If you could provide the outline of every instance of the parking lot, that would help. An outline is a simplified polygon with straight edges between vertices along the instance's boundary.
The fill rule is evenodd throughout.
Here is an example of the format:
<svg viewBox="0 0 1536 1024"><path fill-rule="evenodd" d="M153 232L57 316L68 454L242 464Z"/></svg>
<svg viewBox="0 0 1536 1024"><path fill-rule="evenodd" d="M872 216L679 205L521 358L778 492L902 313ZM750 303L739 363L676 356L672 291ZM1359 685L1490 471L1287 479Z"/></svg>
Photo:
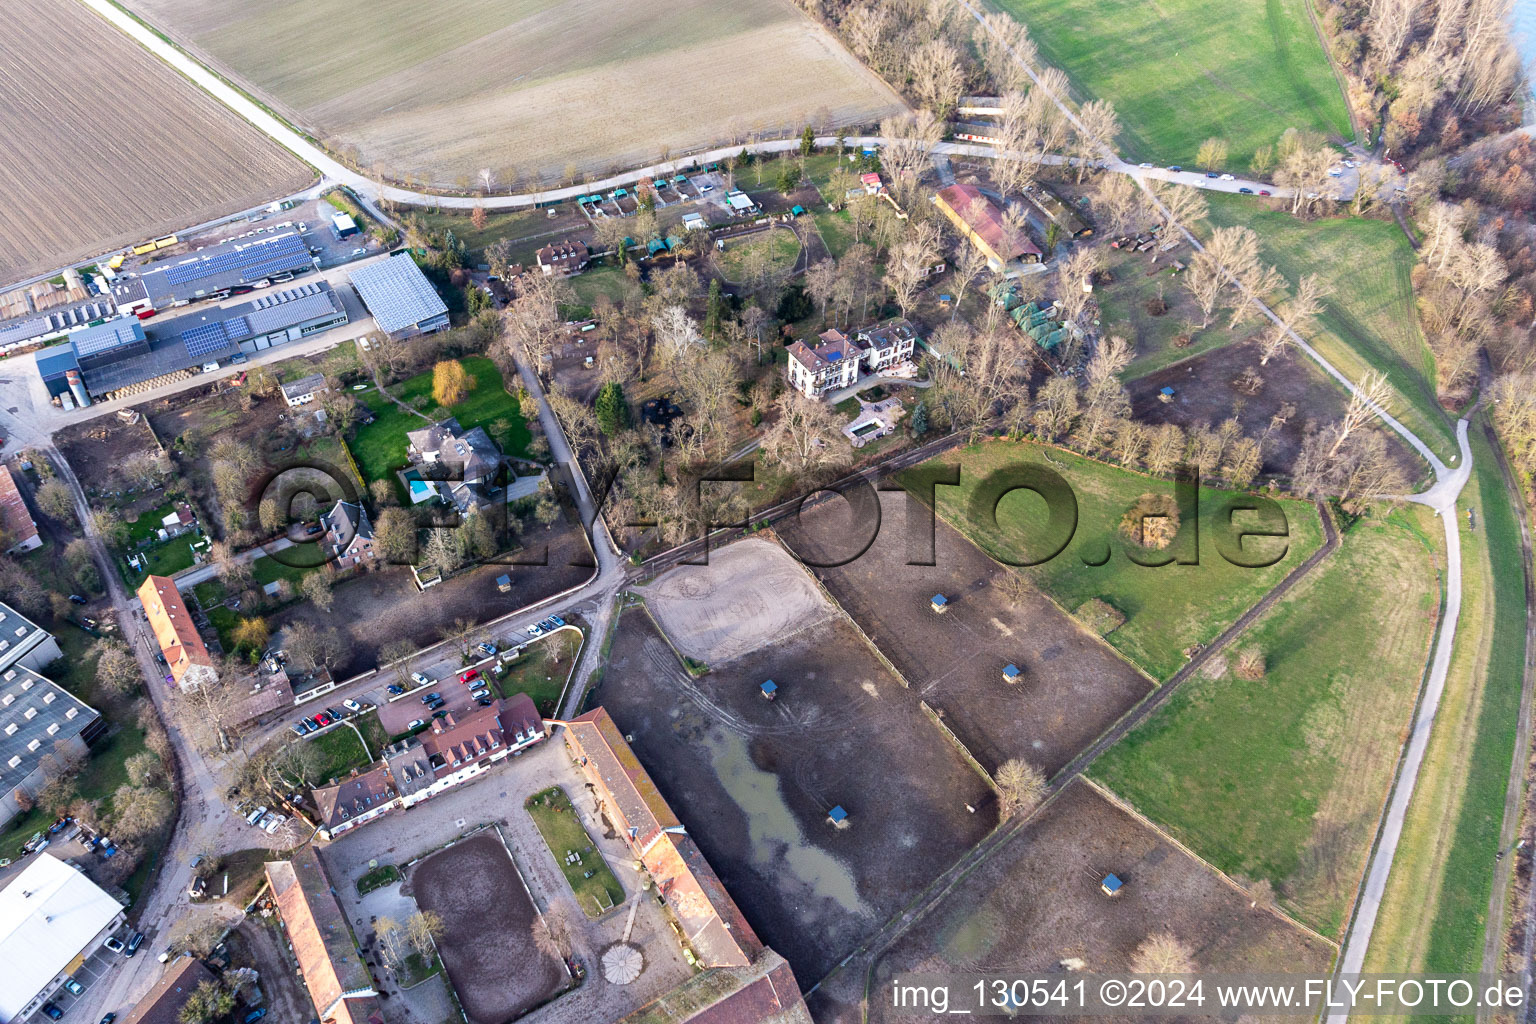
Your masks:
<svg viewBox="0 0 1536 1024"><path fill-rule="evenodd" d="M47 1000L63 1011L63 1019L72 1020L70 1010L76 1003L90 998L92 988L106 978L124 959L122 954L108 950L102 945L69 976L85 988L79 997L62 986ZM39 1009L27 1020L41 1024L51 1024L48 1017ZM124 943L133 933L131 928L124 926L113 935ZM138 956L153 956L147 940L138 952Z"/></svg>

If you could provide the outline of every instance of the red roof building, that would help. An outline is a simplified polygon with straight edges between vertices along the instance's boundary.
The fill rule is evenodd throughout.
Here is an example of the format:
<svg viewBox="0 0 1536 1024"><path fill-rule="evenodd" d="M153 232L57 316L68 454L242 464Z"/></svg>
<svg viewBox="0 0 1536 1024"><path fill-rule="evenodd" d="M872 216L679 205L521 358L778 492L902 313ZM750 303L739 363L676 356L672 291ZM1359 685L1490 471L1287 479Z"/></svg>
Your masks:
<svg viewBox="0 0 1536 1024"><path fill-rule="evenodd" d="M955 184L942 189L933 197L933 201L953 224L975 245L985 253L994 271L999 270L1014 259L1022 259L1026 262L1038 262L1042 255L1041 250L1021 231L1009 231L1001 211L973 185Z"/></svg>
<svg viewBox="0 0 1536 1024"><path fill-rule="evenodd" d="M137 592L152 630L176 686L196 687L216 676L213 660L202 640L175 582L170 578L151 575L147 577Z"/></svg>
<svg viewBox="0 0 1536 1024"><path fill-rule="evenodd" d="M5 553L27 551L40 547L42 543L38 530L27 508L9 467L0 463L0 525L9 544Z"/></svg>

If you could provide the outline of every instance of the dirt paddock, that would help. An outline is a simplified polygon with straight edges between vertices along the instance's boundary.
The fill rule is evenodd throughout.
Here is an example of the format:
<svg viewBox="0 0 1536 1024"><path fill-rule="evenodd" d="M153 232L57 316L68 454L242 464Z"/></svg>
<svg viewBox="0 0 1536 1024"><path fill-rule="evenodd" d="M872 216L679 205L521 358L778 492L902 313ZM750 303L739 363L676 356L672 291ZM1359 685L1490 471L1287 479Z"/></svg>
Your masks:
<svg viewBox="0 0 1536 1024"><path fill-rule="evenodd" d="M723 664L770 643L776 643L827 618L834 612L803 567L779 545L762 539L746 539L710 553L708 566L681 566L666 573L644 589L648 606L681 652L711 665Z"/></svg>
<svg viewBox="0 0 1536 1024"><path fill-rule="evenodd" d="M997 813L990 789L844 620L835 616L698 679L690 678L642 610L624 613L613 644L609 670L594 702L605 707L631 741L634 750L761 938L789 961L802 988L813 984L992 827ZM838 830L827 817L835 804L848 810L850 827ZM771 677L780 688L777 700L764 700L759 685Z"/></svg>
<svg viewBox="0 0 1536 1024"><path fill-rule="evenodd" d="M989 772L1011 757L1021 757L1053 774L1149 691L1151 683L1032 588L1021 595L1006 595L1001 586L1009 572L940 520L934 521L932 565L909 565L907 514L915 500L900 492L882 493L878 535L867 551L844 566L814 570L830 592L926 701L942 713L945 722ZM782 532L789 547L818 562L832 561L834 551L846 555L847 538L860 535L846 503L832 502L807 512L797 527ZM1023 670L1020 682L1005 683L1002 670L1010 663ZM940 615L931 608L932 597L940 592L948 599L947 611Z"/></svg>
<svg viewBox="0 0 1536 1024"><path fill-rule="evenodd" d="M1330 946L1263 908L1250 909L1250 900L1212 871L1165 840L1083 782L1076 782L957 886L933 912L914 923L880 959L871 982L870 1021L908 1021L880 997L893 974L906 971L1055 973L1071 958L1092 972L1122 972L1148 934L1167 930L1190 950L1197 971L1326 971L1334 951ZM1101 891L1100 880L1110 872L1125 882L1120 895L1110 898ZM817 1019L851 1020L845 1007Z"/></svg>
<svg viewBox="0 0 1536 1024"><path fill-rule="evenodd" d="M407 882L419 907L439 913L446 929L437 943L450 980L471 1024L504 1024L558 992L565 974L557 962L538 951L531 934L537 914L512 859L496 833L488 829L423 860L409 871Z"/></svg>

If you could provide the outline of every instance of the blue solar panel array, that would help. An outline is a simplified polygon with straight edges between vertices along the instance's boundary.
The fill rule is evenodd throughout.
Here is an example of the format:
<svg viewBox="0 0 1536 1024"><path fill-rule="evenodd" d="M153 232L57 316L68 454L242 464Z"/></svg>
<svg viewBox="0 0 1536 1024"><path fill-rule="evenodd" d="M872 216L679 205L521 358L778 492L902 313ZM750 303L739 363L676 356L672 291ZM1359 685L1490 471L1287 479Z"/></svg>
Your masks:
<svg viewBox="0 0 1536 1024"><path fill-rule="evenodd" d="M215 255L207 258L179 264L168 268L164 272L167 281L173 284L184 284L206 277L231 272L238 272L243 282L255 281L307 265L310 261L308 250L298 234L277 236L270 241Z"/></svg>
<svg viewBox="0 0 1536 1024"><path fill-rule="evenodd" d="M221 321L197 326L183 332L180 337L191 356L201 356L226 349L230 343L225 327L225 323Z"/></svg>

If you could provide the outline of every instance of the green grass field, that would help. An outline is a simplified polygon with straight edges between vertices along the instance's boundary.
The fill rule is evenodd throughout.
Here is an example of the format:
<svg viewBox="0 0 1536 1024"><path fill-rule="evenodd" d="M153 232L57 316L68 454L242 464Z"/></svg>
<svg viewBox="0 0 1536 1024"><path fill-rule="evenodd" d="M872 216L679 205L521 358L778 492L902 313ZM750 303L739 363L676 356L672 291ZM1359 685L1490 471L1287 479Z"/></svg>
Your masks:
<svg viewBox="0 0 1536 1024"><path fill-rule="evenodd" d="M1059 473L1076 493L1078 520L1075 538L1057 558L1024 571L1039 588L1069 613L1093 597L1102 599L1126 616L1127 622L1106 637L1107 642L1154 679L1165 680L1184 663L1183 650L1190 645L1209 642L1322 544L1322 529L1313 506L1299 502L1282 502L1290 532L1289 542L1262 538L1247 541L1244 547L1275 553L1286 542L1287 552L1275 565L1259 569L1239 568L1219 556L1214 545L1220 513L1229 494L1202 488L1200 564L1145 567L1131 563L1122 551L1117 527L1121 517L1145 492L1172 493L1169 484L1035 444L995 441L959 452L962 469L960 488L938 488L940 514L990 554L1026 551L1042 536L1045 502L1031 493L1008 496L997 507L997 525L972 518L967 507L980 479L1009 465L1040 464ZM1105 565L1084 564L1102 556L1107 544L1115 550ZM938 461L953 462L953 454Z"/></svg>
<svg viewBox="0 0 1536 1024"><path fill-rule="evenodd" d="M1245 169L1257 147L1276 143L1287 128L1311 129L1347 138L1352 130L1343 97L1302 0L1237 0L1227 3L1193 0L993 0L1000 7L1027 25L1045 64L1058 67L1068 75L1077 99L1109 99L1119 113L1125 157L1169 164L1193 165L1200 142L1209 137L1225 138L1230 148L1227 170Z"/></svg>
<svg viewBox="0 0 1536 1024"><path fill-rule="evenodd" d="M466 370L477 383L465 399L449 410L465 430L483 425L507 455L525 455L532 436L521 415L516 398L505 390L500 372L489 358L474 356L461 360ZM361 471L368 481L392 478L394 472L408 465L406 432L427 426L428 421L408 412L375 391L363 392L363 399L375 416L374 422L357 428L351 449ZM423 414L431 416L432 371L428 370L390 388L390 392L407 403L419 397L428 399ZM500 434L493 426L504 419L510 428Z"/></svg>
<svg viewBox="0 0 1536 1024"><path fill-rule="evenodd" d="M553 717L558 710L558 701L575 662L581 641L568 630L562 630L553 636L535 643L517 659L509 663L505 674L496 678L496 684L502 697L506 698L525 692L534 702L541 714Z"/></svg>
<svg viewBox="0 0 1536 1024"><path fill-rule="evenodd" d="M525 806L583 910L589 918L596 918L625 899L623 889L579 821L568 797L559 787L553 787L529 797ZM580 855L580 862L568 862L567 858L572 851Z"/></svg>
<svg viewBox="0 0 1536 1024"><path fill-rule="evenodd" d="M313 739L301 739L294 742L309 743L319 752L320 758L308 781L313 785L320 785L331 779L344 777L354 768L363 768L369 764L370 760L356 732L347 725L332 729Z"/></svg>
<svg viewBox="0 0 1536 1024"><path fill-rule="evenodd" d="M1283 908L1326 935L1338 937L1365 863L1419 689L1436 616L1439 585L1427 546L1436 520L1416 507L1381 521L1360 520L1343 538L1339 548L1252 626L1222 658L1254 645L1264 652L1268 671L1259 681L1245 681L1228 672L1193 678L1156 714L1107 753L1092 770L1095 776L1220 869L1239 878L1272 882Z"/></svg>
<svg viewBox="0 0 1536 1024"><path fill-rule="evenodd" d="M1388 409L1444 459L1456 452L1453 427L1436 400L1434 359L1420 331L1410 277L1415 256L1404 235L1392 222L1340 217L1304 223L1284 212L1263 210L1245 197L1210 194L1211 226L1246 224L1258 233L1265 256L1294 285L1304 274L1316 272L1333 287L1319 326L1308 340L1350 380L1360 380L1371 368L1386 373L1398 396ZM1306 358L1301 352L1289 351L1286 358Z"/></svg>
<svg viewBox="0 0 1536 1024"><path fill-rule="evenodd" d="M771 280L787 272L794 264L799 254L800 246L797 236L791 231L774 229L763 235L749 236L747 240L730 244L719 256L720 272L729 280L739 282L743 280L748 262L748 254L765 249L769 252L769 265L768 276Z"/></svg>
<svg viewBox="0 0 1536 1024"><path fill-rule="evenodd" d="M1462 493L1460 523L1463 558L1463 604L1455 649L1442 699L1374 932L1365 971L1479 972L1492 884L1492 867L1498 846L1521 699L1525 645L1525 591L1518 523L1493 454L1479 426L1469 431L1475 468L1471 483ZM1467 509L1472 511L1477 528L1468 528Z"/></svg>

